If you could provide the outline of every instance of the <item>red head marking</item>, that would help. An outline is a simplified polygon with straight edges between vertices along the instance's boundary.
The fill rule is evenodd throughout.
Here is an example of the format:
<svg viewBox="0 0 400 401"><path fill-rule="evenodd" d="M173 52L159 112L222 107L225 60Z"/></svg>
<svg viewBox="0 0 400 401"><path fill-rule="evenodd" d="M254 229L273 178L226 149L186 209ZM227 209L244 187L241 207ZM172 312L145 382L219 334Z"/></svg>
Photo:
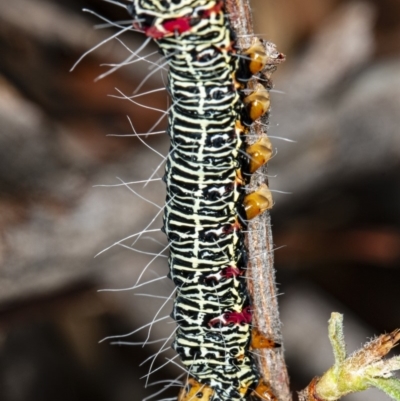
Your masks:
<svg viewBox="0 0 400 401"><path fill-rule="evenodd" d="M162 30L155 26L145 27L138 28L138 24L134 24L134 27L139 29L143 31L146 35L155 39L161 39L166 36L176 33L181 34L188 31L192 28L191 22L192 18L191 16L185 16L177 18L168 20L162 24ZM220 2L210 9L203 12L201 16L202 20L208 18L214 13L220 13L223 7L223 2Z"/></svg>

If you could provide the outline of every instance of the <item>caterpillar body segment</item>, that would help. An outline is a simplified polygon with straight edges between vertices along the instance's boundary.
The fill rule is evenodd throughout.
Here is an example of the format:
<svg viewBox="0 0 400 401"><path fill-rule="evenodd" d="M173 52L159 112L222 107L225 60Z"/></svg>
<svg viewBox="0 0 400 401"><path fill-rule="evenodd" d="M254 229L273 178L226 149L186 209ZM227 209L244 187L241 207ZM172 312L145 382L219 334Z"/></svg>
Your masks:
<svg viewBox="0 0 400 401"><path fill-rule="evenodd" d="M268 162L272 156L272 145L270 141L267 136L262 136L257 142L251 145L246 148L246 152L249 156L249 166L248 168L250 173L253 173L259 168Z"/></svg>
<svg viewBox="0 0 400 401"><path fill-rule="evenodd" d="M254 38L251 46L243 52L243 57L240 61L240 68L235 78L240 82L247 82L252 76L261 72L268 75L272 72L276 70L276 66L284 61L285 61L285 56L281 53L277 51L275 44L262 40L258 38Z"/></svg>
<svg viewBox="0 0 400 401"><path fill-rule="evenodd" d="M281 345L275 342L261 333L258 329L254 328L252 330L251 340L251 344L250 345L251 349L268 349L277 348L281 347Z"/></svg>
<svg viewBox="0 0 400 401"><path fill-rule="evenodd" d="M270 386L262 380L260 380L257 386L254 390L251 395L251 399L253 399L256 401L278 401L277 397L274 394Z"/></svg>
<svg viewBox="0 0 400 401"><path fill-rule="evenodd" d="M189 378L187 382L180 392L178 397L178 401L210 401L214 393L213 389L206 385L198 382L194 378Z"/></svg>
<svg viewBox="0 0 400 401"><path fill-rule="evenodd" d="M210 401L215 393L213 389L206 385L202 384L198 382L193 378L189 378L187 382L180 392L177 401ZM249 397L249 401L278 401L271 389L263 380L260 380L255 389L251 393ZM242 392L247 392L247 389L242 389Z"/></svg>
<svg viewBox="0 0 400 401"><path fill-rule="evenodd" d="M253 122L269 111L270 107L270 101L269 92L265 89L263 85L258 84L255 89L253 93L243 99L243 102L246 107L247 113L252 123Z"/></svg>
<svg viewBox="0 0 400 401"><path fill-rule="evenodd" d="M156 41L169 64L168 87L172 103L168 118L168 132L171 142L164 176L167 192L163 229L170 243L169 276L178 288L171 316L179 323L173 345L189 373L189 378L177 400L224 401L267 400L266 395L271 393L265 384L260 384L260 375L251 351L252 337L252 310L246 284L247 255L243 231L246 227L246 221L272 207L272 198L266 184L254 193L246 195L245 188L251 174L268 161L272 153L271 145L266 136L247 147L246 137L251 123L270 109L269 94L263 85L257 85L253 92L244 94L245 83L252 75L262 72L277 55L258 40L240 58L235 47L235 39L225 12L223 0L134 0L128 8L134 19L134 26ZM263 348L267 342L259 340Z"/></svg>
<svg viewBox="0 0 400 401"><path fill-rule="evenodd" d="M265 211L272 208L273 204L272 195L266 184L262 184L256 191L252 193L245 196L244 201L244 206L246 214L248 221L254 218Z"/></svg>

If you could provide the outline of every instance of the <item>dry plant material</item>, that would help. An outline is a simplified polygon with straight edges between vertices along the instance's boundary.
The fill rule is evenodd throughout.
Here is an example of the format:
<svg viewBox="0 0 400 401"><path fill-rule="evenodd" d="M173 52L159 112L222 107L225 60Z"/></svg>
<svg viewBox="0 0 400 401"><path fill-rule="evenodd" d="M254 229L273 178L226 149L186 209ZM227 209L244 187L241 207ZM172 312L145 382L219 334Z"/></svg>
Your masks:
<svg viewBox="0 0 400 401"><path fill-rule="evenodd" d="M400 340L400 328L388 334L384 334L378 337L366 344L359 350L347 357L344 339L343 328L343 315L337 313L333 313L329 322L329 336L333 350L335 361L334 365L321 377L314 378L306 389L299 393L299 401L336 401L348 394L365 390L373 386L379 388L395 400L400 400L400 380L393 377L393 372L400 369L400 356L396 356L385 360L381 359L388 354L390 350L398 344Z"/></svg>

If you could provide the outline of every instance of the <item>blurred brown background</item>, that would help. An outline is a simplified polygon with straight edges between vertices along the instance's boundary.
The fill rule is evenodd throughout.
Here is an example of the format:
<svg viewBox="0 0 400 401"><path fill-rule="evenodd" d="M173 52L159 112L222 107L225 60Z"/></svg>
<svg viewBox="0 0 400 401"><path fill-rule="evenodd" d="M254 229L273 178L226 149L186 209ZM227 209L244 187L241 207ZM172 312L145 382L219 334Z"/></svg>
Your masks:
<svg viewBox="0 0 400 401"><path fill-rule="evenodd" d="M161 279L167 272L165 257L157 258L142 252L166 255L163 233L147 233L132 247L135 237L94 258L97 253L121 239L144 229L160 209L140 198L126 187L92 187L97 184L113 185L125 182L162 177L161 157L136 138L109 136L133 134L127 115L138 133L146 133L163 114L106 95L120 95L116 88L129 96L150 71L154 73L141 90L146 91L163 87L166 74L145 63L129 66L95 83L94 79L109 68L100 64L121 62L130 55L124 45L114 40L90 54L70 74L69 69L84 52L115 33L116 29L93 29L101 20L81 10L86 7L114 21L128 19L123 9L98 0L12 0L0 4L0 401L96 400L113 401L141 400L164 386L142 388L151 360L139 368L139 363L158 351L164 341L146 346L118 346L97 342L108 335L128 333L144 324L170 314L172 283ZM332 358L326 333L330 311L345 312L347 343L352 351L368 337L400 326L400 2L396 0L347 1L333 0L253 0L256 31L277 44L289 60L276 72L270 133L278 152L270 164L270 188L292 194L276 193L273 217L277 269L286 352L293 390L299 390L331 364ZM143 184L131 185L131 189L160 206L164 200L164 186L158 180L143 188ZM169 104L165 91L134 99L163 110ZM133 286L146 264L150 264L139 283L160 279L133 292L96 292L103 288L121 288ZM182 371L172 363L150 376L150 383L181 375ZM174 325L165 319L152 327L150 341L169 336ZM168 148L166 135L153 135L142 140L164 155ZM120 36L126 46L136 50L143 42L142 36L131 33ZM379 392L371 391L346 398L350 400L386 400ZM149 326L122 341L142 342L147 338ZM160 353L153 370L175 354ZM172 397L178 390L173 387L153 399ZM146 55L157 50L149 45L141 54ZM148 229L161 227L159 216ZM154 130L165 129L165 117Z"/></svg>

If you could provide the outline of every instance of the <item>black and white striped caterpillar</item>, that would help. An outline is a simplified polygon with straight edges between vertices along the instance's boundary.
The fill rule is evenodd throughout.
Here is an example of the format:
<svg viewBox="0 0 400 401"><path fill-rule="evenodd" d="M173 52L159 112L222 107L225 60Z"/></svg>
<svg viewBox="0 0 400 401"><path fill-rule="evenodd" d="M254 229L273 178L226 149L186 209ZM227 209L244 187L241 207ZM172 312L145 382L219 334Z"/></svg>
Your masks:
<svg viewBox="0 0 400 401"><path fill-rule="evenodd" d="M128 9L135 21L134 26L156 41L169 64L168 86L172 102L169 114L169 134L171 141L164 180L168 189L164 217L164 230L170 243L169 276L178 288L172 315L178 324L173 346L188 370L190 379L179 395L179 400L242 401L250 398L268 400L258 390L260 375L250 350L252 338L250 301L246 286L246 251L243 231L246 227L246 221L272 207L272 198L266 185L261 186L258 191L246 195L245 187L252 173L270 158L272 151L271 145L265 134L250 146L245 142L250 124L270 109L269 95L264 85L258 84L250 94L244 95L247 80L281 55L257 40L251 48L240 55L235 47L235 39L225 12L225 2L221 0L134 0Z"/></svg>

